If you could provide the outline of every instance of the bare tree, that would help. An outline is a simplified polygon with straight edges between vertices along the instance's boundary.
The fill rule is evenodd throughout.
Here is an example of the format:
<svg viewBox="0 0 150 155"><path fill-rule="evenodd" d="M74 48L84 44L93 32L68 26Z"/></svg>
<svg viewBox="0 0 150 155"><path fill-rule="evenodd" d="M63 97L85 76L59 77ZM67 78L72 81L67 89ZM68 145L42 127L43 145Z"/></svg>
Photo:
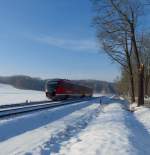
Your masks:
<svg viewBox="0 0 150 155"><path fill-rule="evenodd" d="M97 12L97 15L95 19L95 23L97 31L98 38L101 43L104 50L110 57L123 66L128 69L131 84L132 83L134 83L133 80L132 64L131 59L131 54L134 54L136 62L136 67L138 72L137 77L138 75L138 105L143 105L144 103L144 84L143 86L144 80L144 66L141 61L139 53L140 53L137 43L137 33L138 28L137 23L138 23L138 19L142 14L143 6L140 0L94 0L95 8ZM132 87L134 93L134 84L132 84L133 88Z"/></svg>
<svg viewBox="0 0 150 155"><path fill-rule="evenodd" d="M132 65L131 61L131 57L132 47L130 38L128 38L126 31L123 33L117 33L117 36L116 33L112 33L107 36L107 40L106 38L107 32L105 34L105 39L102 44L103 44L104 51L115 61L119 63L122 67L128 74L129 79L130 83L129 82L130 87L131 97L131 102L135 102L134 84L134 79ZM111 40L111 42L109 41ZM104 36L103 37L104 39ZM110 38L111 36L111 39Z"/></svg>

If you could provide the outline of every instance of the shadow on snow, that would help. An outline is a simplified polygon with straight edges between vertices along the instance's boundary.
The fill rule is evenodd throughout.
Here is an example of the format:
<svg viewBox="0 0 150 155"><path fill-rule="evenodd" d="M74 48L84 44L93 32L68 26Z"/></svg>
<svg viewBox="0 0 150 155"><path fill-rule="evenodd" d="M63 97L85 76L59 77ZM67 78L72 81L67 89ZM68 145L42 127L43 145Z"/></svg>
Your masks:
<svg viewBox="0 0 150 155"><path fill-rule="evenodd" d="M63 142L67 141L73 137L76 137L78 142L79 141L81 140L77 137L77 136L80 131L81 133L81 130L85 129L90 122L95 118L93 117L96 117L100 111L100 109L96 109L91 112L92 113L87 113L87 114L83 116L79 119L73 124L72 125L68 125L65 130L60 132L56 135L52 135L49 141L45 143L44 148L42 148L41 153L43 155L50 155L52 153L59 153L60 150L62 145L61 146L62 142Z"/></svg>

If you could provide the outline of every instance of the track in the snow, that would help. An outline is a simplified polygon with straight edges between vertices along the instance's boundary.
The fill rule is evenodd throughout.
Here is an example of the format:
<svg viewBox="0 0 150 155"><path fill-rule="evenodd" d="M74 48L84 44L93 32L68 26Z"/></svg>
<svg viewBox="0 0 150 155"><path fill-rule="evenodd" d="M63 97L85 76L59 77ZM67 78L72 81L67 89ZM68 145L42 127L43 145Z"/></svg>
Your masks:
<svg viewBox="0 0 150 155"><path fill-rule="evenodd" d="M34 112L32 111L37 111L41 110L54 108L60 106L72 104L79 102L86 101L93 99L94 98L86 98L82 99L78 99L70 100L72 99L65 101L55 101L57 102L53 101L45 102L43 104L43 101L39 102L35 102L28 104L27 103L22 105L20 104L5 106L0 107L0 118L10 117L13 116L25 113Z"/></svg>

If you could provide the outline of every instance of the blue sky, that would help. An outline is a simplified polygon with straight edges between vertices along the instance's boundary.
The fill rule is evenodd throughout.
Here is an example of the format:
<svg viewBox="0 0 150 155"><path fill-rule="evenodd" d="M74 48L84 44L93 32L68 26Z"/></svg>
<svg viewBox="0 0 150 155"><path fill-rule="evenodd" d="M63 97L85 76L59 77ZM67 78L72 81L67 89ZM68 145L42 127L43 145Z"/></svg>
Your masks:
<svg viewBox="0 0 150 155"><path fill-rule="evenodd" d="M111 62L107 57L107 56L101 53L96 44L95 30L92 26L92 19L93 13L91 4L89 0L36 0L0 0L0 75L10 75L21 74L44 78L53 78L84 79L93 79L113 81L119 73L119 67Z"/></svg>

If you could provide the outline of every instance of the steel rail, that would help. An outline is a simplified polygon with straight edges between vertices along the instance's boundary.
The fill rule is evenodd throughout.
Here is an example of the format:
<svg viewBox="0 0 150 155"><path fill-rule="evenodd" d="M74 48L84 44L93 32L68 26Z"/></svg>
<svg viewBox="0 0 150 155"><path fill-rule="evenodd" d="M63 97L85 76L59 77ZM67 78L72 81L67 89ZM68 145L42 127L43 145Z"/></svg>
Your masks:
<svg viewBox="0 0 150 155"><path fill-rule="evenodd" d="M45 103L54 102L50 100L41 100L43 101L39 101L25 102L13 104L0 105L0 109L2 109L14 107L19 107L29 105L34 105L42 103Z"/></svg>
<svg viewBox="0 0 150 155"><path fill-rule="evenodd" d="M84 98L86 99L70 100L64 101L52 102L44 104L43 103L30 105L26 105L20 106L21 105L14 107L10 108L10 107L8 108L0 109L0 118L9 117L25 113L29 113L30 112L42 110L46 109L50 109L55 108L61 106L72 104L74 104L78 102L87 101L91 99L92 98Z"/></svg>

